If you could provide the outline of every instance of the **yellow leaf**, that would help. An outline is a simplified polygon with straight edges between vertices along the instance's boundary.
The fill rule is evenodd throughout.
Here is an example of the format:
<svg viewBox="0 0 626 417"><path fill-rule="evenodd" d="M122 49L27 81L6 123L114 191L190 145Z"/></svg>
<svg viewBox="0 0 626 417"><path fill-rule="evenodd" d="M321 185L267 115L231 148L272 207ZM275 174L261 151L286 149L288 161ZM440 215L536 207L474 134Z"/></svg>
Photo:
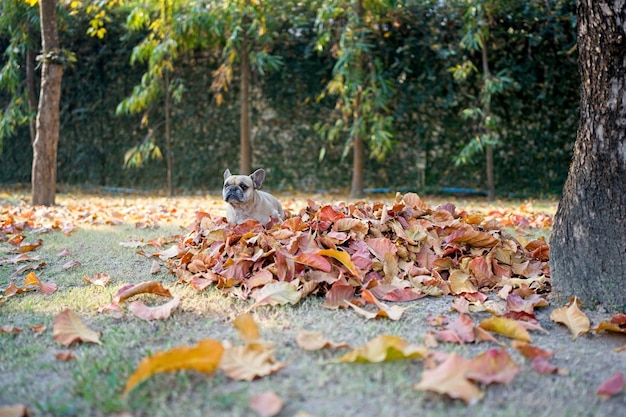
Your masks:
<svg viewBox="0 0 626 417"><path fill-rule="evenodd" d="M318 350L325 348L345 348L350 347L345 343L336 343L329 340L327 338L322 332L314 332L302 330L299 333L296 338L296 342L300 348L311 351Z"/></svg>
<svg viewBox="0 0 626 417"><path fill-rule="evenodd" d="M250 313L243 313L236 318L233 323L234 327L239 331L239 335L240 339L246 343L252 343L258 341L260 338L260 334L257 326L252 317Z"/></svg>
<svg viewBox="0 0 626 417"><path fill-rule="evenodd" d="M581 335L590 331L590 319L579 309L577 299L575 298L568 307L563 307L555 309L550 315L550 319L555 322L563 324L569 329L572 334L572 340L574 340Z"/></svg>
<svg viewBox="0 0 626 417"><path fill-rule="evenodd" d="M205 373L209 373L213 372L217 369L224 352L221 342L211 339L203 339L196 345L192 347L185 346L172 349L168 351L158 352L151 356L142 360L136 369L127 381L124 393L125 396L140 383L155 374L183 370L193 370Z"/></svg>
<svg viewBox="0 0 626 417"><path fill-rule="evenodd" d="M349 254L347 252L343 252L335 249L324 249L326 250L321 250L317 252L318 255L331 257L337 260L343 264L353 276L359 277L359 273L351 259Z"/></svg>
<svg viewBox="0 0 626 417"><path fill-rule="evenodd" d="M400 337L389 335L381 335L371 340L361 347L357 348L338 358L332 361L336 363L350 363L354 362L369 363L374 363L405 359L423 358L427 353L425 347L410 344Z"/></svg>
<svg viewBox="0 0 626 417"><path fill-rule="evenodd" d="M522 324L515 320L503 317L493 317L483 320L479 325L479 327L485 330L501 334L510 338L527 342L531 342L531 338L527 330L523 326Z"/></svg>
<svg viewBox="0 0 626 417"><path fill-rule="evenodd" d="M99 333L94 331L87 327L73 311L66 309L56 316L53 325L53 337L56 342L66 346L70 345L75 342L87 342L101 344L99 340Z"/></svg>

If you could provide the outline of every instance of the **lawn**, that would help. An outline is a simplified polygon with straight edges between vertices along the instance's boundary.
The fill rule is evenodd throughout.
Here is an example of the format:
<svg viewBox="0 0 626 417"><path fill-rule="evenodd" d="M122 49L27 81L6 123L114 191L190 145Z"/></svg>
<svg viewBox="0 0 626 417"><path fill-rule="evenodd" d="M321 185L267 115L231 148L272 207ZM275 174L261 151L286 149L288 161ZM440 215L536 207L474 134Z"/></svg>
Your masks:
<svg viewBox="0 0 626 417"><path fill-rule="evenodd" d="M492 337L483 342L462 336L461 316L472 322L470 329L497 315L496 308L505 304L501 285L475 292L487 296L478 300L458 290L453 294L434 293L411 301L394 302L377 300L383 307L364 301L359 286L351 307L324 296L331 283L324 282L308 295L298 286L298 299L289 301L274 295L259 299L236 281L221 280L210 285L189 273L171 273L192 258L166 255L168 249L182 242L191 255L190 236L202 243L216 230L232 231L219 225L226 208L219 195L167 198L155 196L61 194L54 208L31 208L23 194L0 194L0 416L11 416L9 406L27 407L34 416L233 416L276 415L272 407L280 397L280 416L619 416L626 407L626 395L623 390L607 399L597 394L598 387L617 372L626 372L626 352L619 350L626 340L620 332L585 332L574 340L571 330L550 317L561 305L531 306L524 318L517 316L515 322L524 321L533 347L552 353L543 368L522 355L522 339L511 332L482 331ZM422 198L431 209L452 201L456 216L469 224L499 223L498 234L523 244L548 238L555 201L501 201L491 204L479 199ZM126 383L141 363L157 353L195 345L208 338L219 342L228 350L237 345L264 353L275 366L272 370L238 356L240 370L252 371L252 378L238 378L223 368L206 373L190 370L151 374L125 394ZM54 339L55 317L69 308L84 325L98 333L98 343L76 342L67 346ZM359 361L338 359L382 335L393 336L422 354L407 359L400 350L383 349L386 358ZM326 206L345 207L356 203L338 195L278 195L293 219L315 204L321 209ZM440 366L453 357L462 365L486 353L496 355L495 367L473 379L451 371L447 375ZM120 288L147 281L158 282L170 292L172 298L146 293L115 303ZM146 320L130 311L130 304L139 301L152 310L179 296L181 302L160 319ZM302 343L303 332L319 332L315 334L341 346L309 350ZM247 311L256 325L261 339L249 338L235 320ZM391 208L399 201L394 195L371 195L362 206ZM580 307L593 326L612 318L607 311ZM347 276L351 265L326 251L333 273ZM11 296L11 282L20 289L31 272L43 286ZM380 275L389 275L391 259L373 262ZM427 292L435 287L413 281L409 293ZM245 239L254 243L270 233L254 229ZM197 212L207 213L214 222L200 227ZM261 255L264 267L273 262L273 252L267 250ZM549 285L534 294L550 303ZM480 246L467 244L463 247L478 257ZM109 277L105 286L87 282ZM429 211L421 221L437 217ZM264 398L270 398L265 406L255 406ZM493 383L486 383L483 374L493 377ZM235 258L218 253L215 259ZM269 268L280 276L280 267Z"/></svg>

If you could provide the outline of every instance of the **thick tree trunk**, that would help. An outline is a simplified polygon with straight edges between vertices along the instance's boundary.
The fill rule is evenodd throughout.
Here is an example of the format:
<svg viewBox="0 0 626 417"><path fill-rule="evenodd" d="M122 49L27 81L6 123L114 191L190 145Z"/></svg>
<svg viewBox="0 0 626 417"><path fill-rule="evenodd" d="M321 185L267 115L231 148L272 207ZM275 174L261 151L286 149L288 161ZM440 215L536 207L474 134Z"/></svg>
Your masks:
<svg viewBox="0 0 626 417"><path fill-rule="evenodd" d="M41 85L36 125L37 131L33 146L32 185L32 205L54 205L56 193L57 158L60 118L60 103L63 68L60 58L60 54L56 16L56 0L40 0L40 12L43 58Z"/></svg>
<svg viewBox="0 0 626 417"><path fill-rule="evenodd" d="M365 161L364 143L361 135L357 135L353 140L353 169L350 196L356 198L360 198L364 196L364 169Z"/></svg>
<svg viewBox="0 0 626 417"><path fill-rule="evenodd" d="M173 154L171 140L170 117L170 105L171 101L169 73L166 69L164 77L165 91L164 109L165 117L165 129L166 149L167 183L168 196L172 197L174 195L173 188Z"/></svg>
<svg viewBox="0 0 626 417"><path fill-rule="evenodd" d="M248 36L244 29L242 36L241 63L241 77L240 84L241 93L240 135L240 174L247 175L252 172L251 152L250 119L249 101L250 69L248 46Z"/></svg>
<svg viewBox="0 0 626 417"><path fill-rule="evenodd" d="M551 241L551 269L554 292L561 301L574 295L589 303L600 303L611 309L623 310L626 305L626 22L626 7L624 3L601 0L579 0L577 4L579 65L582 82L580 109L580 123L569 173L555 219Z"/></svg>

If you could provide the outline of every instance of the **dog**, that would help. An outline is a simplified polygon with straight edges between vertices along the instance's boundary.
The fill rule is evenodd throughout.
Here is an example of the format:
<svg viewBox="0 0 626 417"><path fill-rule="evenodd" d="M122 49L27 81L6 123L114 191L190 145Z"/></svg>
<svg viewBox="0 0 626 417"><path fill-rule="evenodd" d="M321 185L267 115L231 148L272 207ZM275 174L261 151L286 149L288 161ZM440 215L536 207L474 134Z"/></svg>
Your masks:
<svg viewBox="0 0 626 417"><path fill-rule="evenodd" d="M265 178L265 170L259 169L250 175L235 175L231 174L230 170L226 169L224 173L223 199L227 203L226 216L227 220L231 223L240 224L250 219L256 220L263 225L267 224L271 218L276 218L280 221L284 221L284 212L281 203L269 193L259 190Z"/></svg>

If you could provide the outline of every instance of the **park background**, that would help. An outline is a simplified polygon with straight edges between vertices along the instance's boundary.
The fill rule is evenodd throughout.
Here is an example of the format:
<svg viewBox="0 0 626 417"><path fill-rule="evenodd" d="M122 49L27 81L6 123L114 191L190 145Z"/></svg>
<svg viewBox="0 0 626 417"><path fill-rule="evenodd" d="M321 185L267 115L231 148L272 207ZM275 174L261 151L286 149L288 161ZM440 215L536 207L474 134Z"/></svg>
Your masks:
<svg viewBox="0 0 626 417"><path fill-rule="evenodd" d="M229 2L233 10L217 24L209 18L212 2L126 2L121 6L98 9L76 2L59 8L60 45L75 57L64 71L61 101L61 124L57 162L58 184L93 189L100 187L166 190L166 159L143 161L142 168L123 168L128 150L151 149L155 144L165 156L163 89L156 89L141 111L116 111L119 105L131 96L136 85L147 92L149 64L130 60L149 39L158 39L143 57L169 66L172 179L174 193L220 189L225 167L237 172L240 158L240 75L237 51L237 8L244 4L253 12L248 30L252 62L250 97L252 167L267 169L266 187L271 190L338 191L349 189L353 161L351 144L354 114L344 111L354 99L352 81L372 90L366 118L364 189L413 190L436 193L451 187L484 191L487 187L484 150L477 138L493 147L495 188L499 197L559 196L565 181L578 126L579 80L577 65L575 5L573 1L408 1L362 3L360 26L355 28L350 1ZM27 49L39 44L37 7L7 0L0 25L0 48L2 59L0 185L30 184L32 160L32 142L27 121L36 113L26 107L28 89L24 69ZM221 91L215 88L216 78L231 58L231 79ZM170 30L164 35L158 27L165 4ZM39 92L39 68L35 68L34 91ZM359 33L357 41L345 34ZM342 60L354 59L342 68Z"/></svg>

